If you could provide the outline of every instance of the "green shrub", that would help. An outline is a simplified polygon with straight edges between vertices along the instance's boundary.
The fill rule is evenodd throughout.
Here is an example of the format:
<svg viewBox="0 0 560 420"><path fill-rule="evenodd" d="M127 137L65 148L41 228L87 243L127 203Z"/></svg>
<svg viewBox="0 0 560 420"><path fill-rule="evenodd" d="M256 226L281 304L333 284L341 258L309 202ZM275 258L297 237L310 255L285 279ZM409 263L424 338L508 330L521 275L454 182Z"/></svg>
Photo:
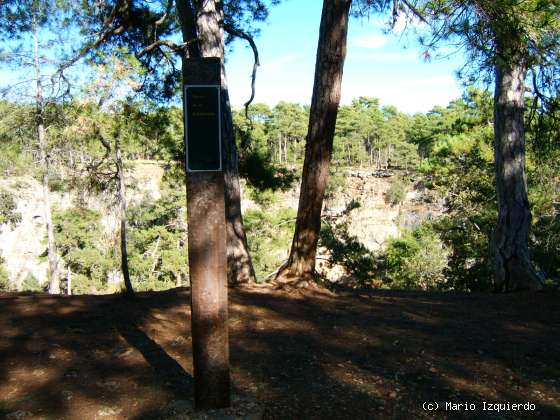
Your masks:
<svg viewBox="0 0 560 420"><path fill-rule="evenodd" d="M436 219L432 224L439 237L452 251L449 257L449 269L445 271L448 281L447 286L456 290L475 291L492 290L493 270L489 249L489 243L497 218L497 208L493 164L487 155L488 144L481 142L474 144L468 153L464 152L457 156L453 155L444 161L434 160L434 171L431 176L436 194L445 197L445 213Z"/></svg>
<svg viewBox="0 0 560 420"><path fill-rule="evenodd" d="M132 283L136 290L164 290L175 286L179 276L184 284L188 282L188 268L186 263L187 249L187 236L185 216L185 208L186 201L183 188L179 190L164 190L161 197L154 201L147 199L131 207L127 217L129 221L129 235L128 246L129 264Z"/></svg>
<svg viewBox="0 0 560 420"><path fill-rule="evenodd" d="M18 176L28 174L35 171L36 166L33 164L31 155L23 150L19 145L14 142L12 143L7 143L12 140L3 140L0 132L0 142L6 141L6 143L0 145L0 174L4 176Z"/></svg>
<svg viewBox="0 0 560 420"><path fill-rule="evenodd" d="M448 266L448 258L451 252L443 243L430 225L424 225L413 231L407 231L399 238L392 239L389 243L385 253L386 275L391 286L395 288L408 288L425 290L446 288L446 281L445 272Z"/></svg>
<svg viewBox="0 0 560 420"><path fill-rule="evenodd" d="M67 187L66 182L60 175L61 174L53 173L49 175L48 185L51 192L62 192L66 191Z"/></svg>
<svg viewBox="0 0 560 420"><path fill-rule="evenodd" d="M101 292L105 289L107 273L114 268L116 261L113 248L107 244L103 237L103 231L100 223L101 215L99 211L78 207L53 212L53 222L57 243L58 250L61 254L66 266L72 270L72 290L73 294Z"/></svg>
<svg viewBox="0 0 560 420"><path fill-rule="evenodd" d="M557 175L560 169L557 163L547 165L543 163L536 169L528 172L529 201L532 207L532 221L530 243L535 263L545 276L556 280L560 279L560 180Z"/></svg>
<svg viewBox="0 0 560 420"><path fill-rule="evenodd" d="M240 175L248 181L246 182L258 190L286 190L290 188L296 179L295 171L279 165L273 165L271 155L256 150L252 150L246 153L242 153L240 157L239 168Z"/></svg>
<svg viewBox="0 0 560 420"><path fill-rule="evenodd" d="M327 198L334 196L338 192L346 185L346 178L341 171L334 170L332 165L329 172L325 194Z"/></svg>
<svg viewBox="0 0 560 420"><path fill-rule="evenodd" d="M405 181L401 178L395 178L391 184L385 195L385 201L392 206L394 206L403 202L406 196L407 189L407 185Z"/></svg>
<svg viewBox="0 0 560 420"><path fill-rule="evenodd" d="M292 209L287 209L283 208L274 211L248 210L244 215L244 220L250 252L257 278L262 281L264 277L274 271L286 260L293 235L295 224L296 211Z"/></svg>
<svg viewBox="0 0 560 420"><path fill-rule="evenodd" d="M246 190L249 197L259 205L263 208L267 208L273 205L277 202L278 198L277 194L274 190L270 189L266 189L262 190L255 188L247 184Z"/></svg>
<svg viewBox="0 0 560 420"><path fill-rule="evenodd" d="M73 295L86 294L96 294L102 292L107 292L107 287L105 279L102 277L93 275L93 276L86 275L81 273L76 273L72 272L71 277L71 286ZM62 284L63 288L67 288L66 280L63 280Z"/></svg>
<svg viewBox="0 0 560 420"><path fill-rule="evenodd" d="M361 206L357 201L352 200L344 212L343 220L333 223L323 222L321 229L319 244L327 248L331 255L330 263L342 266L359 282L356 286L369 286L375 275L377 270L377 262L375 254L362 244L357 237L350 235L348 231L348 222L345 217L354 209Z"/></svg>
<svg viewBox="0 0 560 420"><path fill-rule="evenodd" d="M0 224L8 223L13 226L21 221L21 214L15 211L17 207L15 201L14 196L15 195L8 191L2 190L0 192Z"/></svg>
<svg viewBox="0 0 560 420"><path fill-rule="evenodd" d="M43 291L43 288L38 281L35 276L34 276L30 273L29 272L27 276L24 280L22 284L22 289L25 291L29 291L38 292Z"/></svg>
<svg viewBox="0 0 560 420"><path fill-rule="evenodd" d="M560 289L560 282L554 280L549 278L550 279L546 279L544 283L544 289L546 290L555 291Z"/></svg>
<svg viewBox="0 0 560 420"><path fill-rule="evenodd" d="M5 263L4 259L0 256L0 291L5 291L9 290L9 280L8 273L5 267Z"/></svg>

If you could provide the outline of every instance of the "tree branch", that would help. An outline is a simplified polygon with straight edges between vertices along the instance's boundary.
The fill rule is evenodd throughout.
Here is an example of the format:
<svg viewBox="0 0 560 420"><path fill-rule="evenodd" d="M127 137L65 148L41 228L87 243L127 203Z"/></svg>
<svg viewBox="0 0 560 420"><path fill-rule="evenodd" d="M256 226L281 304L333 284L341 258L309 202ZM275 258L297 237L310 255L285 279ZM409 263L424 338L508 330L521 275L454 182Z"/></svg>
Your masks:
<svg viewBox="0 0 560 420"><path fill-rule="evenodd" d="M159 25L163 24L169 15L170 14L173 2L173 0L168 0L165 12L164 13L159 19L155 21L155 27L159 26Z"/></svg>
<svg viewBox="0 0 560 420"><path fill-rule="evenodd" d="M176 6L182 33L183 41L187 43L188 55L190 58L201 57L200 45L196 29L196 21L195 12L191 0L176 0Z"/></svg>
<svg viewBox="0 0 560 420"><path fill-rule="evenodd" d="M95 121L91 121L93 122L93 128L95 136L97 137L103 146L106 150L105 156L104 159L108 158L112 151L112 149L109 141L104 137L102 133L101 128Z"/></svg>
<svg viewBox="0 0 560 420"><path fill-rule="evenodd" d="M167 3L166 8L163 14L156 21L155 19L153 30L153 39L154 43L158 42L158 33L157 35L158 26L162 25L167 19L171 11L173 0L168 0ZM146 52L146 47L145 49L141 51L141 53L137 55L139 57L143 55L147 52L152 50L151 49L147 51Z"/></svg>
<svg viewBox="0 0 560 420"><path fill-rule="evenodd" d="M404 5L419 19L424 23L428 23L426 19L422 13L413 5L407 0L401 0Z"/></svg>
<svg viewBox="0 0 560 420"><path fill-rule="evenodd" d="M112 26L119 12L128 11L129 3L127 0L117 0L108 17L104 19L103 26L99 32L97 38L80 49L75 56L71 58L59 66L55 73L51 76L51 80L54 85L54 78L58 76L64 77L63 75L64 71L73 65L88 54L92 50L96 49L104 42L114 35L120 34L124 31L126 23L117 27Z"/></svg>
<svg viewBox="0 0 560 420"><path fill-rule="evenodd" d="M169 40L158 40L146 47L135 55L139 58L152 51L153 50L162 46L166 46L174 52L179 52L183 51L186 47L188 43L176 44Z"/></svg>
<svg viewBox="0 0 560 420"><path fill-rule="evenodd" d="M252 49L254 57L254 61L252 73L251 78L251 95L248 101L244 105L246 118L249 119L248 112L248 107L252 102L254 98L255 94L255 85L256 75L257 69L260 64L257 46L256 45L252 37L247 33L235 28L228 24L224 22L224 29L231 35L244 39L248 42Z"/></svg>

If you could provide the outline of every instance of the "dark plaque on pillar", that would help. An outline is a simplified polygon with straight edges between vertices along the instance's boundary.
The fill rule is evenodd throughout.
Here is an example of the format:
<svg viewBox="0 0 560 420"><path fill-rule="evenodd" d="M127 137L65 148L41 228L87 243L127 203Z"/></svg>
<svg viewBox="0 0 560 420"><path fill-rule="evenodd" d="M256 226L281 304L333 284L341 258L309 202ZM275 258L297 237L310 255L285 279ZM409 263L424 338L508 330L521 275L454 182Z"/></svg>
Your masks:
<svg viewBox="0 0 560 420"><path fill-rule="evenodd" d="M226 263L226 241L224 187L221 151L220 74L221 64L219 58L183 59L185 138L187 181L188 251L191 288L191 317L195 394L195 408L200 409L222 408L230 405L229 349L227 320L228 314Z"/></svg>
<svg viewBox="0 0 560 420"><path fill-rule="evenodd" d="M222 171L221 146L220 85L185 85L184 99L185 97L186 155L187 172L199 171Z"/></svg>

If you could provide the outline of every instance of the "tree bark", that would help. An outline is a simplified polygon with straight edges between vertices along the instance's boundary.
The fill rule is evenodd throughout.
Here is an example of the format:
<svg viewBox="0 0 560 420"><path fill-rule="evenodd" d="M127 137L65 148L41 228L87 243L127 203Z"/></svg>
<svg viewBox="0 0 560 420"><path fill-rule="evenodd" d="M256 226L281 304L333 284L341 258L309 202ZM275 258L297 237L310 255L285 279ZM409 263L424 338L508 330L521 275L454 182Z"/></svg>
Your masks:
<svg viewBox="0 0 560 420"><path fill-rule="evenodd" d="M226 245L228 283L233 284L256 282L255 274L248 246L241 210L241 195L239 182L238 157L233 127L233 122L229 98L224 60L223 3L219 0L208 0L206 1L194 1L190 12L189 7L181 6L180 14L184 23L183 36L197 34L198 42L194 42L197 46L189 49L189 55L196 57L219 57L221 61L221 91L223 162L224 171L227 247ZM186 27L195 26L195 32ZM194 20L189 22L191 15ZM193 40L188 38L183 41Z"/></svg>
<svg viewBox="0 0 560 420"><path fill-rule="evenodd" d="M175 280L176 278L175 285L177 287L181 287L182 285L182 275L180 271L176 272L175 273Z"/></svg>
<svg viewBox="0 0 560 420"><path fill-rule="evenodd" d="M72 295L72 280L71 269L69 265L67 268L67 295Z"/></svg>
<svg viewBox="0 0 560 420"><path fill-rule="evenodd" d="M340 97L343 68L346 52L348 18L351 0L324 0L323 4L315 72L315 76L309 122L297 218L295 232L288 261L275 278L280 282L297 282L315 279L315 259L321 223L321 215L333 145L334 132Z"/></svg>
<svg viewBox="0 0 560 420"><path fill-rule="evenodd" d="M222 114L223 120L222 133L223 137L225 193L226 213L227 245L226 249L227 255L227 262L228 283L233 284L249 283L257 281L248 247L241 209L241 193L239 181L238 160L237 147L235 141L232 117L224 65L222 60L222 93L221 98L222 106L226 111Z"/></svg>
<svg viewBox="0 0 560 420"><path fill-rule="evenodd" d="M120 239L121 261L121 269L123 276L125 287L125 296L131 298L135 296L134 291L131 283L129 271L127 247L127 231L126 216L127 206L125 185L124 168L119 141L117 139L115 146L115 151L117 171L118 181L119 182L118 195L120 210Z"/></svg>
<svg viewBox="0 0 560 420"><path fill-rule="evenodd" d="M494 135L495 168L498 211L498 219L493 235L491 246L494 262L495 280L494 285L496 291L524 290L535 290L543 287L531 261L528 246L528 238L531 220L526 181L525 166L524 98L527 67L523 58L517 57L505 59L498 56L495 68L494 125ZM498 52L502 49L498 42Z"/></svg>
<svg viewBox="0 0 560 420"><path fill-rule="evenodd" d="M44 104L43 91L41 79L41 68L39 56L39 44L36 19L34 15L32 23L33 40L34 46L34 63L36 79L36 118L37 136L39 152L42 165L42 186L44 209L44 216L47 233L48 274L49 285L48 290L50 294L60 294L60 284L58 268L58 259L52 219L52 213L50 203L49 178L49 156L47 152L47 148L44 121Z"/></svg>
<svg viewBox="0 0 560 420"><path fill-rule="evenodd" d="M224 177L222 172L189 172L187 182L188 247L191 294L191 314L195 408L218 408L230 406L230 382L229 371L227 265L226 253ZM219 85L221 78L221 61L218 56L183 60L184 84Z"/></svg>
<svg viewBox="0 0 560 420"><path fill-rule="evenodd" d="M225 190L227 247L226 245L228 282L232 284L255 282L255 275L248 247L242 216L240 203L241 199L238 168L238 159L233 127L233 123L229 98L224 62L223 13L223 3L218 0L201 1L193 0L184 2L177 0L177 6L181 23L184 42L188 42L189 57L219 57L221 61L221 91L223 159Z"/></svg>

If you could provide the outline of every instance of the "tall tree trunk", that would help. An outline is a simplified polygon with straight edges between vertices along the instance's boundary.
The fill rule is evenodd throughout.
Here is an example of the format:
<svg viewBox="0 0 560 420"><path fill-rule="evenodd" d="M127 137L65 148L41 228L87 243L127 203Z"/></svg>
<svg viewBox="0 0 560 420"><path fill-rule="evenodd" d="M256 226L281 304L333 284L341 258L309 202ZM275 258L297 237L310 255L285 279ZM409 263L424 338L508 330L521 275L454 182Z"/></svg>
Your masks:
<svg viewBox="0 0 560 420"><path fill-rule="evenodd" d="M182 275L180 271L176 271L178 272L175 272L175 279L176 277L175 286L177 287L181 287L182 285Z"/></svg>
<svg viewBox="0 0 560 420"><path fill-rule="evenodd" d="M348 18L351 0L324 0L323 5L316 62L314 86L311 106L297 218L295 232L289 257L287 263L279 272L276 279L281 282L289 282L314 279L315 274L315 259L321 223L321 215L330 162L332 153L335 125L340 99L343 68L346 52Z"/></svg>
<svg viewBox="0 0 560 420"><path fill-rule="evenodd" d="M250 254L241 211L241 193L239 181L238 160L237 148L235 142L231 110L223 60L222 58L222 107L227 111L223 113L223 147L225 159L224 166L226 217L227 241L227 261L228 283L235 284L255 282L256 278Z"/></svg>
<svg viewBox="0 0 560 420"><path fill-rule="evenodd" d="M123 276L125 287L125 295L130 298L135 296L134 291L131 283L129 271L127 247L127 231L126 216L127 206L125 184L124 168L119 141L117 139L115 146L116 163L119 186L118 191L118 196L120 208L120 239L121 261L121 269Z"/></svg>
<svg viewBox="0 0 560 420"><path fill-rule="evenodd" d="M494 125L494 146L496 183L498 207L498 219L494 232L491 246L493 253L496 291L513 290L535 290L541 288L541 282L530 259L528 247L528 237L531 221L531 215L528 199L525 170L524 98L526 73L527 69L524 59L520 58L503 60L499 56L495 68Z"/></svg>
<svg viewBox="0 0 560 420"><path fill-rule="evenodd" d="M185 42L198 38L198 42L190 42L194 45L189 48L189 56L194 57L219 57L221 61L221 98L222 120L222 136L224 163L224 173L227 241L226 246L228 282L232 284L255 282L255 274L248 248L241 210L241 195L239 181L238 158L236 145L224 63L223 5L221 0L207 0L203 1L195 0L191 3L177 0L178 8L182 25L183 38Z"/></svg>
<svg viewBox="0 0 560 420"><path fill-rule="evenodd" d="M385 169L387 172L388 168L389 152L389 148L387 148L385 149L384 158L384 163Z"/></svg>
<svg viewBox="0 0 560 420"><path fill-rule="evenodd" d="M68 266L67 269L67 295L72 295L72 275L70 266Z"/></svg>
<svg viewBox="0 0 560 420"><path fill-rule="evenodd" d="M43 89L41 79L41 67L39 55L39 43L36 18L34 15L32 23L32 27L34 48L34 64L36 79L36 115L37 139L41 163L42 163L42 185L44 217L47 233L48 274L49 284L49 294L60 294L60 285L58 265L58 259L52 219L52 215L50 203L49 178L49 156L47 152L47 148L44 121L44 106Z"/></svg>
<svg viewBox="0 0 560 420"><path fill-rule="evenodd" d="M367 140L366 142L367 146L367 150L369 159L369 166L371 169L372 165L372 152L371 154L372 149L372 145L370 139L370 135L368 132L367 136Z"/></svg>

